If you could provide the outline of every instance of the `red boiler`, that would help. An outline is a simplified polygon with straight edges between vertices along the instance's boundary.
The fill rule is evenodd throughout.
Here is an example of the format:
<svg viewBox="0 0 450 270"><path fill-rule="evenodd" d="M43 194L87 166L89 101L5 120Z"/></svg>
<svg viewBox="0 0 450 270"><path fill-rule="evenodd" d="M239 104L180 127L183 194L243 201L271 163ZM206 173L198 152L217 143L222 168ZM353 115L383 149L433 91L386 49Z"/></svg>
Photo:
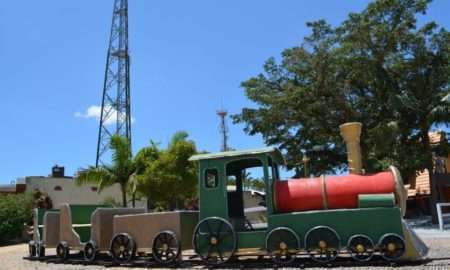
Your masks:
<svg viewBox="0 0 450 270"><path fill-rule="evenodd" d="M363 194L372 194L395 193L397 180L395 171L387 171L370 175L360 175L354 174L338 176L324 176L316 178L296 179L292 179L285 181L275 181L274 192L274 198L276 205L276 213L329 209L358 208L358 195Z"/></svg>

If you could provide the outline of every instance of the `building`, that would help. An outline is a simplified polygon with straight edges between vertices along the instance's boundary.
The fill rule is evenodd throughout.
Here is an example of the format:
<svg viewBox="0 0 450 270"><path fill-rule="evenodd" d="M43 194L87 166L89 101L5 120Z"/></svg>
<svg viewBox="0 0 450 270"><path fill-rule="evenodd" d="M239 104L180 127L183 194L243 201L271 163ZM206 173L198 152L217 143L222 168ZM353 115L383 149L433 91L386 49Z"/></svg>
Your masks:
<svg viewBox="0 0 450 270"><path fill-rule="evenodd" d="M14 182L10 184L8 184L0 185L0 195L17 194L24 193L26 189L26 186L24 182Z"/></svg>
<svg viewBox="0 0 450 270"><path fill-rule="evenodd" d="M64 203L77 204L100 204L112 199L117 202L121 202L121 195L120 186L117 184L110 187L106 188L99 193L96 184L87 184L80 186L76 185L74 177L69 176L65 176L64 167L60 167L56 165L52 168L52 172L48 177L38 176L30 176L23 178L26 185L26 191L31 191L38 190L46 194L51 198L54 208L59 208L60 205Z"/></svg>
<svg viewBox="0 0 450 270"><path fill-rule="evenodd" d="M405 186L408 192L408 199L409 207L423 213L429 214L430 201L431 197L431 189L429 171L426 169L417 173L416 176L409 180L409 184ZM450 154L446 155L439 154L434 150L434 163L436 176L439 181L436 182L438 193L438 201L443 202L450 202ZM435 150L438 146L448 144L445 132L439 131L429 132L430 143Z"/></svg>
<svg viewBox="0 0 450 270"><path fill-rule="evenodd" d="M429 173L427 169L419 172L414 178L409 180L409 185L407 185L408 191L408 197L420 196L425 195L430 195L431 190L430 185L430 180ZM450 173L450 154L447 156L434 155L436 156L434 161L435 165L435 172L440 173L446 174ZM445 132L437 131L435 132L430 132L429 135L431 145L434 147L447 142L446 136ZM450 187L443 186L442 189L450 188ZM450 197L445 199L450 201Z"/></svg>
<svg viewBox="0 0 450 270"><path fill-rule="evenodd" d="M59 208L60 205L64 203L77 204L99 204L112 201L120 203L122 199L120 187L118 184L105 188L99 193L96 184L87 184L80 186L76 185L75 180L72 176L65 176L64 167L62 167L55 165L52 169L50 176L28 176L17 180L15 184L5 185L0 186L0 194L14 194L28 192L32 192L37 190L49 196L54 208ZM138 202L139 207L145 205L145 202Z"/></svg>

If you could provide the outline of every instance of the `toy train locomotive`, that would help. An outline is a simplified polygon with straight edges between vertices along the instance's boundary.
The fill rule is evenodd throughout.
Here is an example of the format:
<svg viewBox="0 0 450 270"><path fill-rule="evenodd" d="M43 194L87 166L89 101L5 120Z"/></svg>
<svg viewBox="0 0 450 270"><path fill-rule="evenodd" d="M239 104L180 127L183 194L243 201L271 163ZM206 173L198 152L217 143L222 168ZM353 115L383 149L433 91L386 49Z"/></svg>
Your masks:
<svg viewBox="0 0 450 270"><path fill-rule="evenodd" d="M151 256L161 264L170 264L181 260L182 252L191 249L207 264L220 264L235 256L247 255L270 256L276 264L291 263L297 256L308 255L317 262L331 262L341 254L350 254L353 259L359 261L369 261L375 253L389 261L422 259L426 254L427 248L402 219L405 209L405 190L398 170L394 166L388 171L370 175L361 174L361 161L359 147L360 123L341 124L341 133L347 144L350 174L315 178L279 180L278 166L284 162L281 154L275 147L244 151L232 151L192 156L190 160L199 162L199 211L180 211L156 213L146 213L144 209L112 208L97 206L64 205L58 210L46 211L36 209L34 239L30 243L30 256L45 256L45 248L55 248L60 259L67 259L71 250L82 250L87 261L94 261L100 252L109 253L117 263L129 262L137 253ZM249 220L245 206L243 185L248 171L259 168L266 187L264 207L260 206L262 219L256 222Z"/></svg>

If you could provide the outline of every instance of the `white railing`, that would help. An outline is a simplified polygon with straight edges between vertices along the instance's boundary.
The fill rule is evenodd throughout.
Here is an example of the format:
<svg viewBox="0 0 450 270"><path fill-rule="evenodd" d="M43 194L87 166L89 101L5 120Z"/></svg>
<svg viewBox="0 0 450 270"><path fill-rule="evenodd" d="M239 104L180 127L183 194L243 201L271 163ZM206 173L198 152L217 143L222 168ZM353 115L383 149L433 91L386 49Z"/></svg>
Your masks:
<svg viewBox="0 0 450 270"><path fill-rule="evenodd" d="M450 203L437 203L436 206L438 215L439 227L439 228L442 232L444 229L444 219L448 217L450 217L450 213L447 213L443 214L442 211L442 207L450 207Z"/></svg>

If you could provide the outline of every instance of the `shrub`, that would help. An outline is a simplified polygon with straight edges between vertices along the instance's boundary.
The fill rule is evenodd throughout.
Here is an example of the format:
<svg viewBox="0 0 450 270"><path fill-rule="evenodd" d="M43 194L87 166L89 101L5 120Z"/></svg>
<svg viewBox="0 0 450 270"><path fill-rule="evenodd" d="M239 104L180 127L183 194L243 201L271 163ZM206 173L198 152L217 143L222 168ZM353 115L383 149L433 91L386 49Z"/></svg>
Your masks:
<svg viewBox="0 0 450 270"><path fill-rule="evenodd" d="M0 196L0 244L8 242L8 241L20 239L22 237L22 233L25 223L30 223L32 219L33 198L31 194L19 194L15 195L10 195Z"/></svg>

